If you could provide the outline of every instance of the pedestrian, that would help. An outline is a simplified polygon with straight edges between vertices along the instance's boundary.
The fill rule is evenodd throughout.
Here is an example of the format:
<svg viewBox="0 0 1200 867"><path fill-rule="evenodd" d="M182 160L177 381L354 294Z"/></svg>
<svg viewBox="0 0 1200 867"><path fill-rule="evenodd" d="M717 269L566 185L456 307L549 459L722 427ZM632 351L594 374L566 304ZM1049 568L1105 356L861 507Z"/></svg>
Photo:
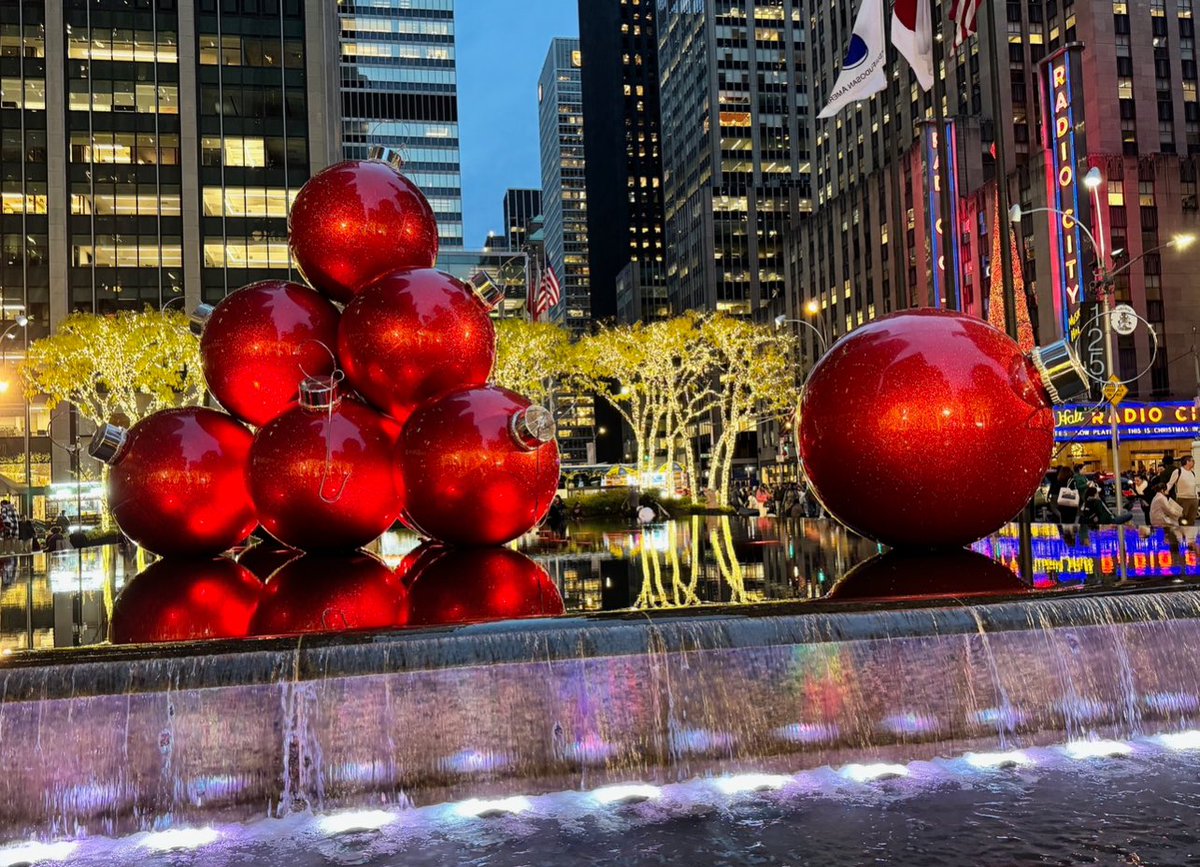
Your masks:
<svg viewBox="0 0 1200 867"><path fill-rule="evenodd" d="M56 526L59 528L64 535L69 530L70 522L66 513L65 511L60 511L55 521Z"/></svg>
<svg viewBox="0 0 1200 867"><path fill-rule="evenodd" d="M67 541L61 526L55 523L50 529L46 537L44 547L47 552L59 551L65 549L67 545Z"/></svg>
<svg viewBox="0 0 1200 867"><path fill-rule="evenodd" d="M1064 465L1058 468L1056 475L1051 479L1048 497L1048 501L1060 524L1075 524L1083 501L1075 476L1070 468ZM1086 480L1084 484L1086 490Z"/></svg>
<svg viewBox="0 0 1200 867"><path fill-rule="evenodd" d="M1168 495L1176 501L1182 508L1181 524L1185 526L1194 526L1200 509L1200 498L1197 491L1197 481L1194 471L1195 462L1193 456L1189 455L1183 458L1180 464L1175 470L1168 485Z"/></svg>
<svg viewBox="0 0 1200 867"><path fill-rule="evenodd" d="M1136 500L1140 505L1143 512L1146 524L1150 524L1150 512L1151 498L1149 493L1150 485L1144 473L1140 473L1135 476L1133 488Z"/></svg>
<svg viewBox="0 0 1200 867"><path fill-rule="evenodd" d="M556 495L549 509L547 523L552 535L561 538L565 538L567 533L567 509L565 503L560 495Z"/></svg>
<svg viewBox="0 0 1200 867"><path fill-rule="evenodd" d="M1179 520L1183 513L1183 508L1176 502L1168 497L1162 484L1151 484L1152 499L1150 513L1150 526L1155 527L1178 528L1180 524Z"/></svg>
<svg viewBox="0 0 1200 867"><path fill-rule="evenodd" d="M0 501L0 523L3 527L3 537L6 539L17 539L19 531L20 518L13 504L7 498Z"/></svg>

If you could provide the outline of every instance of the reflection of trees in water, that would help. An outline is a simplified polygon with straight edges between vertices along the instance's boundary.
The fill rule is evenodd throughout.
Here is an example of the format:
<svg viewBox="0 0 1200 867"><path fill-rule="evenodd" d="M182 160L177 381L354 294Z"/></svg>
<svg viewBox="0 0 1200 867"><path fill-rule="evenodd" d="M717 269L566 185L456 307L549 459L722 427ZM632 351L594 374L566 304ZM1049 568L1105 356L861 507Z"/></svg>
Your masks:
<svg viewBox="0 0 1200 867"><path fill-rule="evenodd" d="M726 516L706 521L694 515L686 525L681 522L671 522L666 525L667 541L666 550L661 552L651 543L648 534L643 535L638 551L642 585L633 607L640 609L698 606L702 603L699 593L704 554L702 544L706 529L708 542L721 579L730 590L731 601L737 603L747 601L743 569L737 558L730 519ZM680 538L680 527L687 527L685 538ZM686 562L681 556L682 549L687 551Z"/></svg>

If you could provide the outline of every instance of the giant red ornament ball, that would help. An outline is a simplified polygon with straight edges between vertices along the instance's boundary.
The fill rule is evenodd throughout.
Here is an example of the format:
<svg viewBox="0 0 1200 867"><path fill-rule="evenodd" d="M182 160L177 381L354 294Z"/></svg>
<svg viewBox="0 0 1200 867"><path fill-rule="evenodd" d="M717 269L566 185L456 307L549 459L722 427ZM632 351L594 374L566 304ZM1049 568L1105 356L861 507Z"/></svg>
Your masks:
<svg viewBox="0 0 1200 867"><path fill-rule="evenodd" d="M102 426L91 443L90 454L111 465L108 486L108 503L122 531L140 545L157 554L197 557L219 553L248 537L258 522L246 479L246 468L253 437L248 429L224 412L196 407L162 411L137 422L127 431L112 425Z"/></svg>
<svg viewBox="0 0 1200 867"><path fill-rule="evenodd" d="M394 436L377 413L353 397L339 395L335 381L329 378L308 380L301 386L301 405L276 419L257 433L250 451L249 474L251 491L262 526L281 543L301 550L325 552L351 550L372 541L392 526L400 510L393 460Z"/></svg>
<svg viewBox="0 0 1200 867"><path fill-rule="evenodd" d="M397 453L406 522L427 537L452 545L499 545L523 535L545 517L559 483L559 453L554 437L554 420L544 408L532 406L528 400L503 388L491 386L457 390L420 406L405 423Z"/></svg>
<svg viewBox="0 0 1200 867"><path fill-rule="evenodd" d="M310 284L338 302L348 302L369 283L386 274L402 268L432 268L436 260L440 241L435 216L421 189L400 173L396 165L380 159L337 163L313 176L298 193L289 216L290 246L301 271Z"/></svg>
<svg viewBox="0 0 1200 867"><path fill-rule="evenodd" d="M345 309L339 329L338 352L349 383L375 406L402 422L420 403L449 389L486 384L496 358L496 333L486 305L466 284L436 269L396 271L366 287Z"/></svg>
<svg viewBox="0 0 1200 867"><path fill-rule="evenodd" d="M410 611L409 625L446 625L560 615L564 612L563 600L556 586L542 566L523 554L505 547L448 548L436 543L427 543L406 557L399 570L408 584Z"/></svg>
<svg viewBox="0 0 1200 867"><path fill-rule="evenodd" d="M203 320L201 349L204 371L209 390L227 411L248 423L260 428L296 404L299 385L308 376L331 375L336 365L334 354L340 313L332 303L312 289L285 281L273 280L251 284L229 295L206 316L207 307L197 311L197 318Z"/></svg>
<svg viewBox="0 0 1200 867"><path fill-rule="evenodd" d="M1013 340L980 320L958 313L923 308L890 316L865 324L840 341L814 368L806 384L799 409L798 437L804 472L824 507L852 530L895 547L951 547L964 545L998 530L1030 501L1050 465L1054 440L1051 391L1064 402L1087 390L1087 381L1070 352L1061 344L1026 358ZM1047 371L1056 359L1063 364Z"/></svg>
<svg viewBox="0 0 1200 867"><path fill-rule="evenodd" d="M991 558L970 550L957 549L942 551L890 551L859 564L837 581L826 598L831 601L849 601L917 599L1020 595L1033 589L1005 565Z"/></svg>
<svg viewBox="0 0 1200 867"><path fill-rule="evenodd" d="M357 552L346 556L332 557L306 555L283 565L267 582L264 594L251 626L251 634L262 636L400 628L408 621L407 593L402 583L382 561L367 553Z"/></svg>
<svg viewBox="0 0 1200 867"><path fill-rule="evenodd" d="M250 625L263 593L263 583L243 567L225 557L211 560L158 561L132 579L114 601L109 630L111 641L116 644L169 642L223 638L241 638L249 635Z"/></svg>

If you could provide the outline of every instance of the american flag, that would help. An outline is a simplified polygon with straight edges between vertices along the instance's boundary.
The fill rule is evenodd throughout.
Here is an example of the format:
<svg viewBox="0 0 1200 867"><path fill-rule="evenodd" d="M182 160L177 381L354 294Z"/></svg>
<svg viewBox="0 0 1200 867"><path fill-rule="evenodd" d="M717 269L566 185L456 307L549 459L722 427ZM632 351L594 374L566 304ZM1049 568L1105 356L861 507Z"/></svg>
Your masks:
<svg viewBox="0 0 1200 867"><path fill-rule="evenodd" d="M558 303L561 297L561 288L559 280L552 266L548 262L542 275L538 290L536 304L534 311L534 320L536 321Z"/></svg>
<svg viewBox="0 0 1200 867"><path fill-rule="evenodd" d="M977 29L977 18L980 4L983 0L951 0L949 12L949 19L956 24L952 47L957 48L967 40Z"/></svg>

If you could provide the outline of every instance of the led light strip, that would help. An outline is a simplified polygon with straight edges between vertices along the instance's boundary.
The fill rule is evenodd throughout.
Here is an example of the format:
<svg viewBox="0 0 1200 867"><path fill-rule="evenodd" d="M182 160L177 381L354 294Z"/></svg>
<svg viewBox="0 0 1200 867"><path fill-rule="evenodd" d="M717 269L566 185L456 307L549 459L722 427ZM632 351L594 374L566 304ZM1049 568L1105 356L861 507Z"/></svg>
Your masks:
<svg viewBox="0 0 1200 867"><path fill-rule="evenodd" d="M474 822L529 813L545 818L602 808L617 809L664 799L686 802L704 799L705 792L731 798L795 787L818 790L830 777L856 785L865 785L914 776L927 776L929 768L965 766L976 771L989 772L1033 766L1056 754L1078 762L1126 758L1143 748L1159 748L1174 751L1200 751L1200 729L1152 736L1131 742L1097 739L1072 741L1038 749L964 754L954 758L898 764L886 763L853 763L838 769L812 769L792 775L753 772L705 778L661 786L640 782L615 784L590 791L469 800L406 810L349 810L314 818L309 828L322 838L355 833L377 833L404 819L428 818L433 820ZM50 842L27 841L0 848L0 867L73 861L88 854L87 849L124 843L132 847L160 852L196 850L236 836L211 827L174 829L138 834L123 839L99 838Z"/></svg>

